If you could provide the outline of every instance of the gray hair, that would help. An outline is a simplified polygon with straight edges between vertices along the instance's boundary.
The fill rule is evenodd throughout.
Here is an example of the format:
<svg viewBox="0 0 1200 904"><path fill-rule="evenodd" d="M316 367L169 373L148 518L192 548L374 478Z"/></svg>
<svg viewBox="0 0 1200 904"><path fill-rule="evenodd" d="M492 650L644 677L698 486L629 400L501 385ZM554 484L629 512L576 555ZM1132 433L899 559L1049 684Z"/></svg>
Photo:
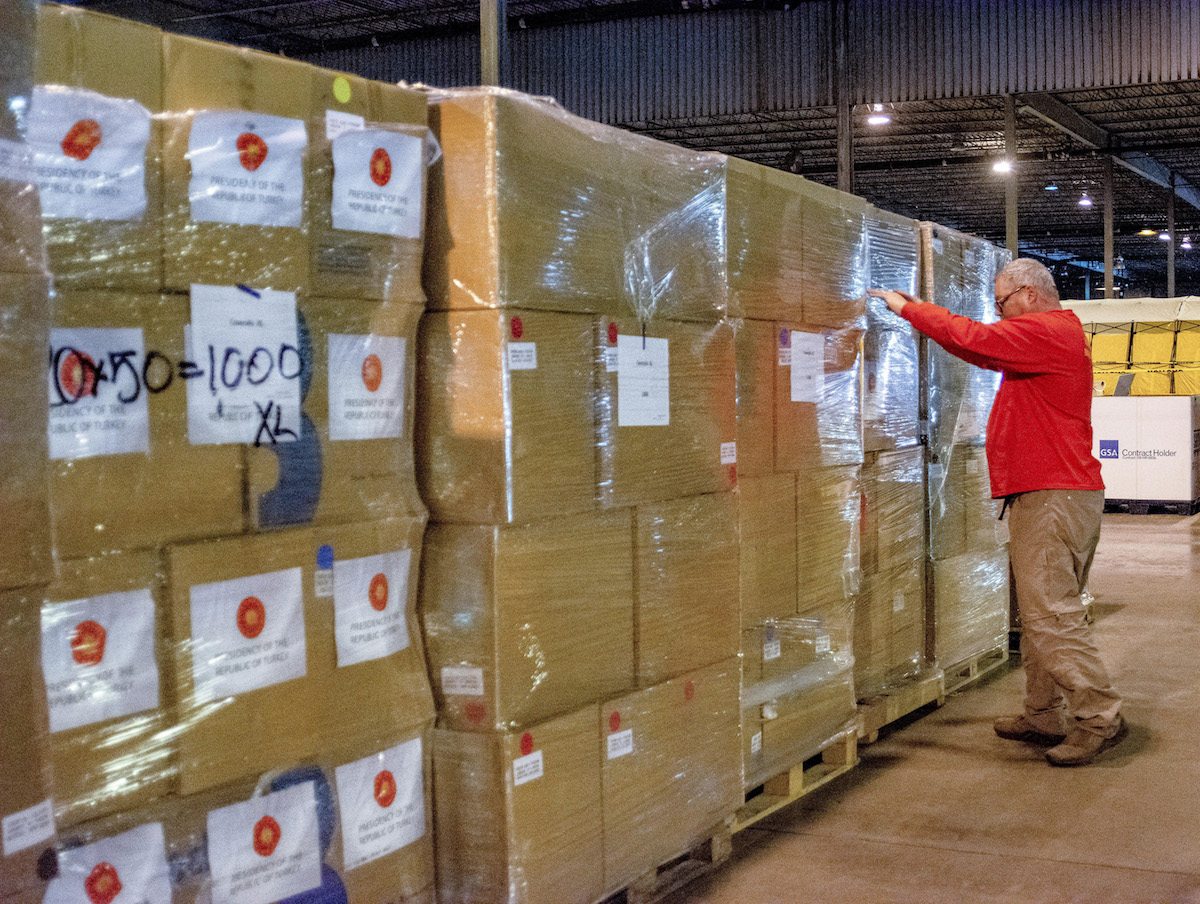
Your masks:
<svg viewBox="0 0 1200 904"><path fill-rule="evenodd" d="M1059 302L1059 293L1053 275L1043 264L1031 258L1019 258L1012 261L1002 268L998 275L1003 276L1015 286L1027 286L1034 289L1048 301Z"/></svg>

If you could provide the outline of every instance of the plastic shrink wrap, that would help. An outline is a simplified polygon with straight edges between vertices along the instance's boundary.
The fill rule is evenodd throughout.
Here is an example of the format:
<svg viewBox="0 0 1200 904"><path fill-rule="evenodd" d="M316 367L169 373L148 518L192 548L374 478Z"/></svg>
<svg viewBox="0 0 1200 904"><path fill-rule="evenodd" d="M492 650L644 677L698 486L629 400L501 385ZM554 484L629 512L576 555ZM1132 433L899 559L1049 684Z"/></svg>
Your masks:
<svg viewBox="0 0 1200 904"><path fill-rule="evenodd" d="M988 415L1001 375L968 365L929 342L928 371L931 426L931 442L928 487L930 546L933 563L933 648L929 654L944 669L1008 644L1009 603L1006 528L997 522L1001 502L991 499L984 445ZM923 288L924 296L956 313L983 322L994 322L994 277L1009 259L1007 252L981 240L931 224L922 224Z"/></svg>
<svg viewBox="0 0 1200 904"><path fill-rule="evenodd" d="M491 88L435 93L430 117L445 155L431 175L430 243L425 276L433 310L422 319L417 438L420 487L432 510L420 601L439 715L435 760L440 900L468 902L594 901L702 840L738 804L738 514L734 329L726 319L725 159L677 148L573 117L549 101Z"/></svg>
<svg viewBox="0 0 1200 904"><path fill-rule="evenodd" d="M53 811L61 831L60 868L45 901L136 900L266 902L316 895L330 901L430 901L433 893L431 730L434 711L416 605L426 515L416 490L413 429L426 147L424 97L410 90L374 85L271 56L158 32L86 11L45 8L38 61L46 122L96 106L58 149L96 164L86 175L39 172L39 179L100 179L81 191L123 201L140 190L145 209L113 203L108 220L86 205L43 221L61 291L36 369L50 469L49 495L57 568L32 614L49 730L29 734L22 744L48 743L53 765ZM347 174L379 191L407 192L405 202L384 210L395 231L339 213L339 179ZM339 143L344 136L380 143L366 152L352 141L345 167ZM338 262L321 283L316 262ZM129 135L145 110L149 130Z"/></svg>

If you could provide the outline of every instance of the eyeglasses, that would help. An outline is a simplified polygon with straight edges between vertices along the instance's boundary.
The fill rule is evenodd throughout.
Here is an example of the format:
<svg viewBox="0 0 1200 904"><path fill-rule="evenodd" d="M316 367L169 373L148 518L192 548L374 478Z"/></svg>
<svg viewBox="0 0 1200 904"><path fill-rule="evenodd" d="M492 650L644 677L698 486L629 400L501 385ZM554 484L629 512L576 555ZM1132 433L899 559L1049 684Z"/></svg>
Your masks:
<svg viewBox="0 0 1200 904"><path fill-rule="evenodd" d="M1029 287L1023 284L995 301L995 309L998 314L1002 314L1004 306L1012 296Z"/></svg>

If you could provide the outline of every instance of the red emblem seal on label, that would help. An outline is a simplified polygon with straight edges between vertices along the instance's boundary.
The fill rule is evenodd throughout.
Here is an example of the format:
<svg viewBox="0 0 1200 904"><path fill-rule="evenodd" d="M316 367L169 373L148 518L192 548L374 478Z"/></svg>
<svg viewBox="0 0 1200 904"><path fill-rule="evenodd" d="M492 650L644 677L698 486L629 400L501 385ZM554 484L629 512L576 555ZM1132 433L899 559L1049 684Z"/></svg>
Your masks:
<svg viewBox="0 0 1200 904"><path fill-rule="evenodd" d="M392 163L389 155L386 150L379 148L373 152L370 161L370 177L377 186L384 187L389 183L392 175Z"/></svg>
<svg viewBox="0 0 1200 904"><path fill-rule="evenodd" d="M93 359L85 353L77 350L72 350L63 357L59 366L59 385L65 398L72 401L96 394L96 384L98 369Z"/></svg>
<svg viewBox="0 0 1200 904"><path fill-rule="evenodd" d="M84 883L84 888L89 901L93 904L110 904L121 891L122 887L118 873L115 867L107 862L101 862L93 868Z"/></svg>
<svg viewBox="0 0 1200 904"><path fill-rule="evenodd" d="M78 665L92 666L100 664L103 659L106 640L106 630L98 623L92 620L86 620L77 625L71 639L72 658Z"/></svg>
<svg viewBox="0 0 1200 904"><path fill-rule="evenodd" d="M387 605L389 588L386 576L382 573L378 573L372 578L369 588L369 600L373 609L381 612L385 610Z"/></svg>
<svg viewBox="0 0 1200 904"><path fill-rule="evenodd" d="M261 818L254 827L253 846L256 853L264 858L272 855L281 838L281 830L277 821L268 815Z"/></svg>
<svg viewBox="0 0 1200 904"><path fill-rule="evenodd" d="M84 119L76 122L68 131L61 143L61 148L65 156L78 161L85 161L102 141L102 131L99 123L91 119Z"/></svg>
<svg viewBox="0 0 1200 904"><path fill-rule="evenodd" d="M257 170L267 158L268 152L268 146L264 139L252 132L245 132L238 136L235 144L239 154L239 162L244 169L250 172Z"/></svg>
<svg viewBox="0 0 1200 904"><path fill-rule="evenodd" d="M376 392L381 384L383 375L383 370L381 361L377 355L373 354L368 354L364 360L362 366L362 379L365 386L370 392Z"/></svg>
<svg viewBox="0 0 1200 904"><path fill-rule="evenodd" d="M237 611L236 621L238 629L242 635L248 639L254 639L261 633L265 625L265 606L257 597L249 596L242 600Z"/></svg>
<svg viewBox="0 0 1200 904"><path fill-rule="evenodd" d="M393 803L396 797L397 789L393 774L387 770L382 770L374 779L374 796L376 801L381 808L387 808Z"/></svg>

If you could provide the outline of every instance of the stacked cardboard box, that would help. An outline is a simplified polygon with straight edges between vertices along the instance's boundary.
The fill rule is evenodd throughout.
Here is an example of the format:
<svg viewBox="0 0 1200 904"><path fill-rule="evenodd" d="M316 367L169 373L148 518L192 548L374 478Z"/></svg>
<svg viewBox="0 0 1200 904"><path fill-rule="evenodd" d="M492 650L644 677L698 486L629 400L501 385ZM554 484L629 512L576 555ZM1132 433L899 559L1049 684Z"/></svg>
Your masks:
<svg viewBox="0 0 1200 904"><path fill-rule="evenodd" d="M701 841L736 806L740 783L737 737L737 532L733 330L725 320L724 161L579 120L544 100L482 88L441 95L430 111L445 155L431 175L430 250L425 273L432 311L423 318L417 439L420 485L432 511L420 602L439 714L435 756L440 898L445 901L592 901Z"/></svg>
<svg viewBox="0 0 1200 904"><path fill-rule="evenodd" d="M415 607L426 516L417 494L413 448L416 332L424 305L419 282L423 241L426 103L420 94L74 9L47 5L41 9L33 136L42 191L92 198L91 203L47 208L44 226L62 291L50 337L51 518L59 566L41 618L57 817L71 837L52 895L77 896L88 882L117 882L99 864L180 900L229 896L243 867L257 865L263 901L343 887L352 900L394 902L427 894L433 885L430 729L434 710Z"/></svg>
<svg viewBox="0 0 1200 904"><path fill-rule="evenodd" d="M928 472L928 502L933 584L929 656L946 669L1007 644L1009 613L1009 581L1006 533L997 520L1001 503L991 498L984 445L988 415L999 384L999 375L969 365L930 343L927 362L930 410L930 462ZM925 297L955 313L983 322L994 322L994 276L1009 258L1007 252L983 241L933 224L921 225Z"/></svg>
<svg viewBox="0 0 1200 904"><path fill-rule="evenodd" d="M46 362L45 351L50 325L50 296L30 152L16 114L27 107L32 88L35 6L31 2L0 1L0 425L0 497L5 515L0 521L0 541L5 551L0 560L0 892L2 904L36 904L43 899L46 879L54 873L55 840L46 700L39 662L39 616L52 566L48 490Z"/></svg>
<svg viewBox="0 0 1200 904"><path fill-rule="evenodd" d="M728 181L728 241L731 305L741 318L737 321L738 502L741 548L738 566L742 662L741 713L745 787L753 787L799 763L829 743L855 715L851 623L859 576L858 548L859 470L864 457L860 416L863 318L864 203L778 171L730 158Z"/></svg>

